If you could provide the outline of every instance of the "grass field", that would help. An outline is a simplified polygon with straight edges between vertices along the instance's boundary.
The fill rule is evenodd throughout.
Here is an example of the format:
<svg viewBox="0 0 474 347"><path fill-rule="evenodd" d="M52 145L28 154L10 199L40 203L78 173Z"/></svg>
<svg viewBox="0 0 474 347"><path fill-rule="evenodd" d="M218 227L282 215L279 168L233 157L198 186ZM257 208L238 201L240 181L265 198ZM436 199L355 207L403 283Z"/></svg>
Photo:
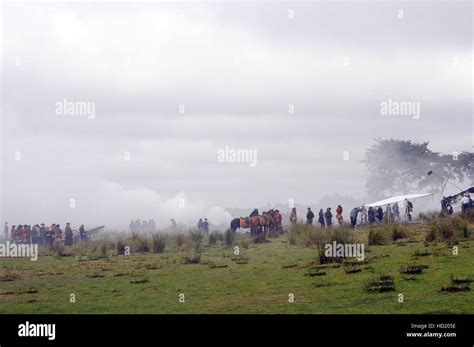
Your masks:
<svg viewBox="0 0 474 347"><path fill-rule="evenodd" d="M240 256L234 256L232 247L226 247L223 240L209 246L207 238L192 241L189 235L179 247L174 239L168 239L164 253L132 253L128 255L118 255L113 242L95 241L91 245L74 247L62 256L57 252L44 250L36 262L25 259L2 259L0 264L0 313L291 313L309 314L322 313L353 314L368 313L474 313L474 291L449 292L440 290L443 285L449 285L452 277L472 278L474 274L474 241L471 237L452 242L423 242L431 225L413 225L405 228L408 233L404 239L382 245L366 246L366 262L357 266L361 271L347 274L344 265L336 263L318 266L317 249L301 237L295 242L294 234L268 238L269 242L254 244L244 235L236 239L235 245L239 246ZM381 273L393 275L395 290L371 294L365 290L366 283ZM426 265L421 274L402 274L399 269L410 264ZM359 228L350 235L357 241L367 243L368 228ZM200 257L197 264L186 264L186 257L191 258L195 255L195 243L200 243ZM453 255L453 246L458 247L459 255ZM184 294L184 303L179 301L179 294ZM294 294L294 302L289 302L289 294ZM70 302L71 294L75 294L75 303ZM403 304L398 300L403 293Z"/></svg>

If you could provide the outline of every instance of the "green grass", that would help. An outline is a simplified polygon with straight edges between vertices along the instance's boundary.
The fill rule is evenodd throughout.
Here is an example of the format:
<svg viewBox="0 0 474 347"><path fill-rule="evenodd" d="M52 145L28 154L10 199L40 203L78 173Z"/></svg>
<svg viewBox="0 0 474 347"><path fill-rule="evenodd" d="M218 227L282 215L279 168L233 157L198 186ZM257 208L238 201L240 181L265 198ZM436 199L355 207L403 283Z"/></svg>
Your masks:
<svg viewBox="0 0 474 347"><path fill-rule="evenodd" d="M359 265L362 271L347 274L344 266L329 264L320 270L326 274L319 276L309 276L308 273L317 272L317 253L315 245L306 246L301 242L289 242L286 235L269 239L270 242L257 244L251 243L241 248L239 258L233 255L233 248L227 248L222 240L210 245L202 240L200 264L184 264L182 259L193 255L193 246L187 247L170 242L163 253L133 253L129 256L117 255L112 246L107 256L91 256L89 248L74 248L74 256L41 255L35 263L27 259L2 259L0 265L0 279L6 274L9 281L0 281L0 313L298 313L331 313L344 314L377 313L474 313L474 292L470 291L452 293L441 291L441 287L450 284L453 277L469 277L474 275L474 241L470 239L458 242L459 256L452 255L452 246L445 242L431 243L426 246L423 242L429 226L416 225L408 228L408 238L402 246L393 242L383 245L366 247L366 263ZM396 291L378 293L365 292L366 284L381 273L393 276ZM422 264L427 266L420 274L400 274L400 269L412 264ZM353 235L356 242L367 242L368 229L358 228ZM416 250L429 250L430 256L415 257ZM180 292L185 294L185 304L178 302ZM76 303L69 303L70 293L75 294ZM399 292L404 295L404 304L397 301ZM287 296L294 293L295 303L290 303Z"/></svg>

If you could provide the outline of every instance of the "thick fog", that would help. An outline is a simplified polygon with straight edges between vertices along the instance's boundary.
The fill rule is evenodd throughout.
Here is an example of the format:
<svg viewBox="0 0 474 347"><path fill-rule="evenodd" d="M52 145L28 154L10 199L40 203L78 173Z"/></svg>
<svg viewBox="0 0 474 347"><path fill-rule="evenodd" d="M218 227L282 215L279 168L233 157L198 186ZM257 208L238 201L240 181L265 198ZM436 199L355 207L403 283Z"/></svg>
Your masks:
<svg viewBox="0 0 474 347"><path fill-rule="evenodd" d="M153 219L164 228L172 217L184 225L205 217L215 224L226 224L232 216L225 208L247 208L286 203L310 204L334 193L364 202L366 174L362 161L365 151L378 137L430 142L431 150L448 153L473 149L472 92L472 4L468 2L416 3L333 3L323 2L292 4L266 2L242 3L82 3L70 4L54 3L4 3L2 10L2 161L2 220L14 224L54 223L92 226L104 224L111 228L126 228L130 219ZM382 114L381 102L417 102L419 114ZM244 150L246 157L232 157L232 150Z"/></svg>

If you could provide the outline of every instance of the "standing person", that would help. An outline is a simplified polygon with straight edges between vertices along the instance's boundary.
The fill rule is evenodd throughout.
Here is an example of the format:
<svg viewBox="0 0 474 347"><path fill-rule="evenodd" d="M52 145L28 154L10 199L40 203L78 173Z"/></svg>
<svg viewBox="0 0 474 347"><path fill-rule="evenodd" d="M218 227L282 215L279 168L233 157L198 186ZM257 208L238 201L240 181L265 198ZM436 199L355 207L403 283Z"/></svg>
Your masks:
<svg viewBox="0 0 474 347"><path fill-rule="evenodd" d="M447 213L447 200L445 196L443 196L443 199L442 197L440 204L441 202L441 214L446 215Z"/></svg>
<svg viewBox="0 0 474 347"><path fill-rule="evenodd" d="M306 222L307 225L311 225L313 224L314 214L311 210L311 209L309 206L307 209L308 211L306 217L307 221Z"/></svg>
<svg viewBox="0 0 474 347"><path fill-rule="evenodd" d="M82 225L79 227L79 231L81 242L83 242L87 241L87 234L85 230L84 225Z"/></svg>
<svg viewBox="0 0 474 347"><path fill-rule="evenodd" d="M12 225L11 230L10 236L10 240L13 242L15 241L16 233L16 225Z"/></svg>
<svg viewBox="0 0 474 347"><path fill-rule="evenodd" d="M406 207L405 205L406 220L408 221L412 221L412 216L411 214L413 210L413 206L412 202L411 202L407 199L405 199Z"/></svg>
<svg viewBox="0 0 474 347"><path fill-rule="evenodd" d="M30 226L28 225L24 225L23 230L22 239L22 243L27 244L25 243L30 243L30 239L31 233Z"/></svg>
<svg viewBox="0 0 474 347"><path fill-rule="evenodd" d="M55 224L52 224L51 227L48 227L45 234L45 242L48 247L52 247L53 246L54 232Z"/></svg>
<svg viewBox="0 0 474 347"><path fill-rule="evenodd" d="M20 224L15 230L15 232L14 239L16 243L21 243L21 239L23 232L23 226Z"/></svg>
<svg viewBox="0 0 474 347"><path fill-rule="evenodd" d="M369 207L368 212L368 219L369 225L373 225L375 222L376 221L375 216L375 212L373 208L371 207Z"/></svg>
<svg viewBox="0 0 474 347"><path fill-rule="evenodd" d="M4 227L4 236L5 240L8 240L8 233L9 231L8 222L5 222Z"/></svg>
<svg viewBox="0 0 474 347"><path fill-rule="evenodd" d="M368 213L367 209L365 205L362 206L361 217L361 225L366 225L368 221Z"/></svg>
<svg viewBox="0 0 474 347"><path fill-rule="evenodd" d="M319 214L318 222L320 223L321 229L325 229L325 222L323 209L320 209Z"/></svg>
<svg viewBox="0 0 474 347"><path fill-rule="evenodd" d="M336 210L336 218L339 225L342 226L343 224L343 217L342 215L343 209L341 205L338 205L337 209Z"/></svg>
<svg viewBox="0 0 474 347"><path fill-rule="evenodd" d="M174 234L175 233L179 230L177 230L177 225L176 221L172 218L171 220L170 218L171 224L171 230Z"/></svg>
<svg viewBox="0 0 474 347"><path fill-rule="evenodd" d="M297 208L293 207L290 214L290 221L292 225L295 225L297 222L297 214L296 209Z"/></svg>
<svg viewBox="0 0 474 347"><path fill-rule="evenodd" d="M283 219L282 215L279 210L275 210L275 214L276 228L279 233L281 233L283 232L282 223L282 219Z"/></svg>
<svg viewBox="0 0 474 347"><path fill-rule="evenodd" d="M46 246L46 237L45 239L46 233L46 228L44 223L43 222L40 226L39 235L39 244L43 246Z"/></svg>
<svg viewBox="0 0 474 347"><path fill-rule="evenodd" d="M207 235L208 235L209 231L209 224L207 220L207 218L205 218L202 224L202 229L204 234Z"/></svg>
<svg viewBox="0 0 474 347"><path fill-rule="evenodd" d="M34 244L38 244L39 242L39 229L40 229L38 224L37 224L33 226L31 236L31 242Z"/></svg>
<svg viewBox="0 0 474 347"><path fill-rule="evenodd" d="M67 246L72 246L73 244L73 232L71 227L69 221L66 225L65 230L65 238L64 245Z"/></svg>
<svg viewBox="0 0 474 347"><path fill-rule="evenodd" d="M393 220L392 215L392 210L390 204L387 204L386 211L385 215L387 216L387 222L390 224L392 221Z"/></svg>
<svg viewBox="0 0 474 347"><path fill-rule="evenodd" d="M398 203L395 203L392 209L393 217L393 221L397 221L399 222L401 221L399 207Z"/></svg>
<svg viewBox="0 0 474 347"><path fill-rule="evenodd" d="M324 214L326 222L326 226L329 228L331 228L332 224L332 219L333 215L329 206Z"/></svg>
<svg viewBox="0 0 474 347"><path fill-rule="evenodd" d="M461 199L461 204L462 212L463 214L467 212L467 210L470 208L471 202L470 196L471 195L467 194Z"/></svg>
<svg viewBox="0 0 474 347"><path fill-rule="evenodd" d="M351 224L351 228L354 229L357 223L357 219L358 213L362 211L363 208L361 207L356 207L352 209L350 213Z"/></svg>
<svg viewBox="0 0 474 347"><path fill-rule="evenodd" d="M200 218L197 225L199 233L200 232L202 232L203 226L203 222L202 218Z"/></svg>
<svg viewBox="0 0 474 347"><path fill-rule="evenodd" d="M58 245L62 240L62 229L61 229L59 224L57 224L55 230L55 241Z"/></svg>
<svg viewBox="0 0 474 347"><path fill-rule="evenodd" d="M381 206L378 206L377 209L377 216L378 222L380 225L383 221L383 217L384 215L383 210Z"/></svg>
<svg viewBox="0 0 474 347"><path fill-rule="evenodd" d="M135 222L135 232L137 232L137 233L141 231L142 225L140 219L137 219Z"/></svg>

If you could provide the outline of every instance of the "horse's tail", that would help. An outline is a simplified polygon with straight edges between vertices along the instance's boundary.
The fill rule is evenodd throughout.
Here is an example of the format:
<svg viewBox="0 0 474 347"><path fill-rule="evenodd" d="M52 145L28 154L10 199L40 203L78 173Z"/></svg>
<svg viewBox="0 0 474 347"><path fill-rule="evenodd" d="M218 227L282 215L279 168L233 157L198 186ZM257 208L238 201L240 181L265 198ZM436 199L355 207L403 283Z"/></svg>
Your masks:
<svg viewBox="0 0 474 347"><path fill-rule="evenodd" d="M232 220L230 224L231 231L235 232L236 230L236 229L240 227L240 218L236 218Z"/></svg>

